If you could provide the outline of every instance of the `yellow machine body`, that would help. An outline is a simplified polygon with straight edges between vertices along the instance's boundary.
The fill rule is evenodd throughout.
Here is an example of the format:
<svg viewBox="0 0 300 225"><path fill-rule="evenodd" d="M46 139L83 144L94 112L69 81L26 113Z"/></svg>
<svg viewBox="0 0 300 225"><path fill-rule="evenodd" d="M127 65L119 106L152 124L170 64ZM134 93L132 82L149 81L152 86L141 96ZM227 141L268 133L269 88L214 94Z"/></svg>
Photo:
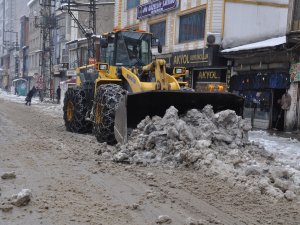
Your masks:
<svg viewBox="0 0 300 225"><path fill-rule="evenodd" d="M84 66L77 69L77 77L76 84L84 90L84 86L90 88L89 84L94 85L89 95L92 99L93 107L87 109L87 114L94 111L96 115L94 119L92 114L90 121L97 125L102 122L100 110L102 110L99 103L94 100L100 88L107 84L117 84L128 92L116 105L114 120L114 132L116 140L120 142L127 142L127 127L134 127L143 119L148 115L152 116L156 115L163 116L165 110L171 106L175 106L179 111L179 113L183 113L190 109L195 108L201 109L208 104L212 105L215 111L227 109L231 109L242 115L243 102L242 98L229 93L199 93L188 91L183 91L182 87L187 87L187 83L180 79L185 76L186 72L185 67L175 67L172 74L166 73L166 61L158 58L151 60L151 34L144 32L128 31L119 30L103 35L105 39L101 45L101 51L110 51L114 57L114 61L109 61L107 55L104 61L91 65ZM139 57L134 62L129 53L134 51L133 45L139 43ZM71 111L66 113L66 118L71 117ZM118 58L122 56L126 56L123 61Z"/></svg>

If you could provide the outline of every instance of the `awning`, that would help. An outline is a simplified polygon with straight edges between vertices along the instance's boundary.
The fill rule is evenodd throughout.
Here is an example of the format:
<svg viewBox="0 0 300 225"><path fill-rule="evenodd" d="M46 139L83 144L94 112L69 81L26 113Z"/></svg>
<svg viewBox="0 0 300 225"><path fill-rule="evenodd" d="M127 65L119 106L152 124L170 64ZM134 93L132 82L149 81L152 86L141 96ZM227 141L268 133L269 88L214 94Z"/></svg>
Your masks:
<svg viewBox="0 0 300 225"><path fill-rule="evenodd" d="M27 83L27 80L22 78L17 78L19 79L15 79L11 82L23 81L26 81Z"/></svg>
<svg viewBox="0 0 300 225"><path fill-rule="evenodd" d="M269 39L262 41L253 43L240 46L239 46L232 48L226 49L221 51L221 53L228 53L242 51L258 49L272 47L278 46L286 43L286 36L281 36L283 37L278 37Z"/></svg>

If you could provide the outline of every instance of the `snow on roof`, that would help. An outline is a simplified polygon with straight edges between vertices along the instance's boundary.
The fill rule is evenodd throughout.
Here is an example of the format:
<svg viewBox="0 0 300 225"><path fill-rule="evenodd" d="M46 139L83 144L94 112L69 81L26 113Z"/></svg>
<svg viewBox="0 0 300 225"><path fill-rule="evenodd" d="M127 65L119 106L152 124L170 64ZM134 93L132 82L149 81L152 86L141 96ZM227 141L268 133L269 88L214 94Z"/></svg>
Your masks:
<svg viewBox="0 0 300 225"><path fill-rule="evenodd" d="M227 49L220 51L223 53L239 51L255 49L270 47L272 47L280 45L286 43L286 36L282 36L282 37L273 38L258 42L253 43L240 46L239 46L232 48Z"/></svg>

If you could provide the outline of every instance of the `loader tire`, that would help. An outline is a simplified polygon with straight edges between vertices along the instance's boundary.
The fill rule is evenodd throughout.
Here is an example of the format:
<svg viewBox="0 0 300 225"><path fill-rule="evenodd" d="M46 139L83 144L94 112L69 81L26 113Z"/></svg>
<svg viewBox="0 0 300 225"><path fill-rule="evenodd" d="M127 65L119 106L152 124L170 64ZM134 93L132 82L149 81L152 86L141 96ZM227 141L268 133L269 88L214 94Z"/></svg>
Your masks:
<svg viewBox="0 0 300 225"><path fill-rule="evenodd" d="M66 93L65 94L63 112L64 112L64 116L65 126L67 130L68 131L76 133L86 133L91 132L92 127L91 123L85 120L85 117L88 109L88 105L86 97L85 92L79 89L68 89Z"/></svg>
<svg viewBox="0 0 300 225"><path fill-rule="evenodd" d="M114 133L114 129L115 111L117 107L122 96L126 95L126 91L121 86L114 84L106 84L98 87L94 103L93 109L94 121L94 125L93 132L96 137L98 142L106 142L111 145L115 144L116 142Z"/></svg>

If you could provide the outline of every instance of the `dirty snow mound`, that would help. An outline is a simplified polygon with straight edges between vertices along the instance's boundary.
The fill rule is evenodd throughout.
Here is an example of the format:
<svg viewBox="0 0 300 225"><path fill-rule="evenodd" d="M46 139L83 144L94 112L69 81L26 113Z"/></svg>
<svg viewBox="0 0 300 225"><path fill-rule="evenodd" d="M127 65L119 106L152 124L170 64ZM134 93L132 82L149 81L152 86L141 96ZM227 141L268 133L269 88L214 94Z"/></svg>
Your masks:
<svg viewBox="0 0 300 225"><path fill-rule="evenodd" d="M139 123L136 129L132 131L129 141L124 145L119 144L114 147L103 146L98 153L103 155L106 160L111 159L117 162L122 162L142 164L155 164L171 166L183 166L201 170L208 176L219 176L236 186L240 186L251 191L276 197L277 198L285 198L289 200L295 200L300 193L300 183L294 183L294 175L277 163L273 154L267 151L262 146L248 141L248 131L251 130L251 125L231 110L225 110L214 114L212 106L208 105L200 111L195 109L190 110L184 115L179 118L177 108L171 107L168 109L163 117L154 116L153 118L147 117Z"/></svg>

